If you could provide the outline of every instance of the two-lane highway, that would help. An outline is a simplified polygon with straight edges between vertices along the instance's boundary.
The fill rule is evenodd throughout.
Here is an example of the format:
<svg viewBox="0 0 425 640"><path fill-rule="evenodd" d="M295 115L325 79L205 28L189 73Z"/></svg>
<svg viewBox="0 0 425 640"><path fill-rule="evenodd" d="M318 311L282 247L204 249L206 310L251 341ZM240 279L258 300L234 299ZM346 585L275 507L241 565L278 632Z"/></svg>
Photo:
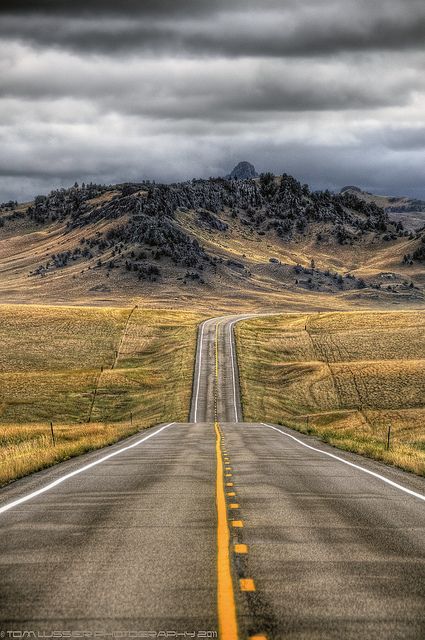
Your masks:
<svg viewBox="0 0 425 640"><path fill-rule="evenodd" d="M291 430L266 423L243 424L233 331L236 316L208 320L200 326L189 423L159 426L106 449L83 456L14 483L0 492L0 628L8 638L21 631L84 633L85 637L113 633L126 637L175 637L176 633L195 633L193 637L252 638L392 638L425 638L425 480L349 453L341 452Z"/></svg>
<svg viewBox="0 0 425 640"><path fill-rule="evenodd" d="M207 320L200 325L198 336L197 355L196 360L190 417L191 422L214 422L216 415L214 411L222 422L240 422L242 414L240 399L237 361L233 327L238 320L247 316L225 316ZM218 376L216 376L216 364L218 360Z"/></svg>

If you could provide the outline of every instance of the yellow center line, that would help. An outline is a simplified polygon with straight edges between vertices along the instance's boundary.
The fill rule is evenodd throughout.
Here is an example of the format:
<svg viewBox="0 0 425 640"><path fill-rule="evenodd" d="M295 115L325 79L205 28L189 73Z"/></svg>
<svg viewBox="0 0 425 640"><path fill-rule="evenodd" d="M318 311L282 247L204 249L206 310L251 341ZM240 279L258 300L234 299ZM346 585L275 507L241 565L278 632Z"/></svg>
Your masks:
<svg viewBox="0 0 425 640"><path fill-rule="evenodd" d="M238 631L235 600L230 560L230 538L227 514L227 509L223 479L223 466L220 447L221 437L218 423L215 421L217 467L216 486L217 520L217 585L218 607L218 617L221 640L237 640L238 636Z"/></svg>
<svg viewBox="0 0 425 640"><path fill-rule="evenodd" d="M218 395L219 373L218 340L218 333L219 323L217 323L215 337L215 356L214 425L216 440L216 495L217 517L217 600L219 631L220 640L238 640L238 627L234 588L231 566L230 547L230 535L227 504L225 487L233 487L233 482L225 482L224 478L232 477L232 473L224 473L231 470L230 461L224 443L223 435L218 420ZM239 587L242 592L252 592L256 590L254 580L250 578L240 578ZM248 548L247 544L234 544L233 551L238 554L248 554ZM244 524L243 520L231 520L230 523L233 528L243 528ZM267 636L259 634L250 637L250 640L267 640ZM229 509L239 509L239 503L229 503ZM234 497L236 492L227 492L228 497Z"/></svg>
<svg viewBox="0 0 425 640"><path fill-rule="evenodd" d="M238 629L235 599L230 557L230 533L229 529L227 505L225 493L225 486L232 486L232 483L225 483L222 453L222 435L218 421L217 408L218 368L218 325L217 323L215 341L216 376L215 395L215 421L214 426L216 438L216 495L217 517L217 598L219 633L220 640L238 640Z"/></svg>

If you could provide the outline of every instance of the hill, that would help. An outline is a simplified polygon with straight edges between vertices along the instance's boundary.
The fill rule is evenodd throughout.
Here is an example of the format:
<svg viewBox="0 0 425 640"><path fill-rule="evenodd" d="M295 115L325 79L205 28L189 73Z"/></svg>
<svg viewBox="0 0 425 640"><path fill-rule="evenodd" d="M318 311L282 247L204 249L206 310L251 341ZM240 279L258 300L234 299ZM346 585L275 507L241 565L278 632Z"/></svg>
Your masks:
<svg viewBox="0 0 425 640"><path fill-rule="evenodd" d="M392 196L376 195L362 190L355 186L346 186L341 191L342 194L350 193L367 202L372 202L383 208L391 220L396 222L401 222L407 230L416 231L425 227L425 201L405 196Z"/></svg>
<svg viewBox="0 0 425 640"><path fill-rule="evenodd" d="M295 303L302 308L311 303L325 308L362 302L382 304L402 303L417 305L423 303L423 234L406 231L400 222L392 220L384 209L347 189L344 193L314 192L289 175L275 176L267 172L258 178L242 179L215 178L172 184L128 183L111 186L91 184L56 190L27 204L7 203L0 208L0 293L4 301L97 303L110 304L124 300L151 300L175 306L206 302L213 308L270 306Z"/></svg>

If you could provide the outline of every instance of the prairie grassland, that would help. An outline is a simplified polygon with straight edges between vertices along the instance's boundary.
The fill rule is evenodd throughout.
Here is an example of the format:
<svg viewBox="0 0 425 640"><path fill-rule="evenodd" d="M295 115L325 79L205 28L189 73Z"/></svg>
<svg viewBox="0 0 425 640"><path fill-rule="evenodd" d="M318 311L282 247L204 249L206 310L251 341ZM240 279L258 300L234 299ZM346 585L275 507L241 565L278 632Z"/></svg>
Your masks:
<svg viewBox="0 0 425 640"><path fill-rule="evenodd" d="M189 408L195 351L197 326L202 317L193 313L137 309L130 315L130 309L55 307L52 306L0 306L0 484L83 452L106 445L141 429L161 422L186 420ZM54 425L55 445L51 439L50 422Z"/></svg>
<svg viewBox="0 0 425 640"><path fill-rule="evenodd" d="M425 476L425 313L420 311L404 312L364 312L343 313L289 314L244 321L237 326L236 333L244 415L246 421L270 421L287 425L300 431L317 435L327 442L344 449L357 452ZM391 430L390 450L386 450L389 426Z"/></svg>

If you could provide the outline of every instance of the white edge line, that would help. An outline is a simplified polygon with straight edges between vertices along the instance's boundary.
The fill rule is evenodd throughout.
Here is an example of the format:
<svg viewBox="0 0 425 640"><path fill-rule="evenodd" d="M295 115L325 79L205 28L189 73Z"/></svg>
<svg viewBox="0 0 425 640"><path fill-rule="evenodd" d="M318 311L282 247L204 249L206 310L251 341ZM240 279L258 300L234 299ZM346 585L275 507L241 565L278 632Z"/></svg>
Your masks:
<svg viewBox="0 0 425 640"><path fill-rule="evenodd" d="M264 426L274 430L283 435L294 440L298 443L307 448L337 460L345 464L363 472L376 478L393 487L398 489L423 501L425 501L425 495L418 493L403 486L375 472L369 470L359 465L350 462L338 456L307 444L301 440L289 434L284 432L278 428L265 423L260 423Z"/></svg>
<svg viewBox="0 0 425 640"><path fill-rule="evenodd" d="M0 507L0 514L3 513L48 491L67 480L113 457L123 452L138 446L147 440L157 435L162 431L177 423L173 422L163 426L136 442L111 453L91 463L77 469L61 477L47 485L12 502Z"/></svg>
<svg viewBox="0 0 425 640"><path fill-rule="evenodd" d="M198 342L199 344L199 354L197 360L198 375L197 378L196 394L195 398L193 418L193 422L196 423L197 419L198 400L199 396L200 380L201 369L202 355L202 346L204 330L205 325L207 321L204 321L202 324L200 337Z"/></svg>
<svg viewBox="0 0 425 640"><path fill-rule="evenodd" d="M230 346L231 356L232 370L233 392L234 407L235 417L235 422L239 422L238 415L237 403L236 392L236 386L235 363L235 359L233 345L233 339L234 335L233 328L235 324L240 322L246 320L257 317L257 314L239 317L229 323L229 332Z"/></svg>
<svg viewBox="0 0 425 640"><path fill-rule="evenodd" d="M238 413L236 395L236 389L235 366L234 360L233 339L233 327L235 323L240 319L232 321L229 325L229 334L230 346L231 356L232 370L233 392L234 409L235 417L235 422L238 422Z"/></svg>

